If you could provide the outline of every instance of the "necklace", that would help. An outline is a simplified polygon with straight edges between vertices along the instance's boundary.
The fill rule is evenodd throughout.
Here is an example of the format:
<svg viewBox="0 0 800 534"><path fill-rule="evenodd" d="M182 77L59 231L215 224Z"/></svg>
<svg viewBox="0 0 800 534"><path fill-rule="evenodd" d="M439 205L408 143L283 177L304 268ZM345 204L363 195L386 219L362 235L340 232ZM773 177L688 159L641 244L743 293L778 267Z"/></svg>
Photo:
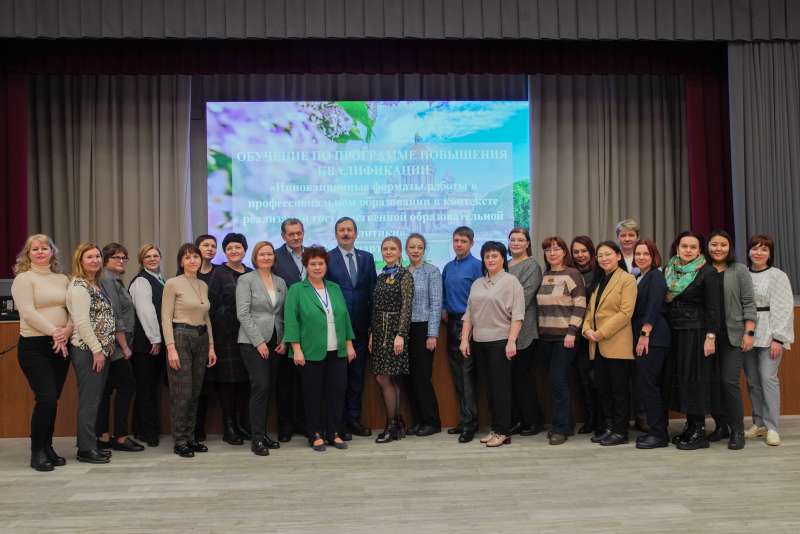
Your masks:
<svg viewBox="0 0 800 534"><path fill-rule="evenodd" d="M201 305L204 304L203 297L202 299L202 294L199 288L199 281L197 281L197 284L193 283L189 277L186 277L187 281L192 288L196 295L197 295Z"/></svg>

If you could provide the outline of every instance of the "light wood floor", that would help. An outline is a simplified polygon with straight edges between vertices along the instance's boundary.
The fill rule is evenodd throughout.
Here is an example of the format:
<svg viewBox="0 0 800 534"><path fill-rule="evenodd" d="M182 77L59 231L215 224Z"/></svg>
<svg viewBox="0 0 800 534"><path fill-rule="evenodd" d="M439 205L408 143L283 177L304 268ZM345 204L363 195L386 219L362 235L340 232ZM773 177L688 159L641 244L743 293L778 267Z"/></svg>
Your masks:
<svg viewBox="0 0 800 534"><path fill-rule="evenodd" d="M396 443L377 445L369 438L356 438L348 451L313 452L298 437L265 459L251 454L248 447L232 447L212 436L209 453L187 460L173 455L171 439L165 435L160 447L136 454L115 452L110 465L92 466L74 461L73 438L57 438L56 449L68 458L68 465L50 473L37 473L28 467L28 440L0 439L0 531L5 532L366 532L644 532L800 532L800 416L783 418L783 446L770 448L761 440L749 440L744 451L730 451L719 443L703 451L678 451L673 447L651 451L636 450L633 445L606 448L588 443L588 437L578 436L557 447L547 445L544 435L515 439L512 445L490 451L476 441L462 446L444 432L429 438L410 437Z"/></svg>

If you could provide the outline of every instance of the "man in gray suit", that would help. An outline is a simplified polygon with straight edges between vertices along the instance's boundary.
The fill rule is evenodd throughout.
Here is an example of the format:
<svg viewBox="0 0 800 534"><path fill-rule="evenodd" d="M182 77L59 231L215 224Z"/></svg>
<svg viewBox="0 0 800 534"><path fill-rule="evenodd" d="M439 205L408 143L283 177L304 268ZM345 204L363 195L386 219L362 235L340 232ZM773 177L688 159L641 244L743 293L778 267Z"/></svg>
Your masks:
<svg viewBox="0 0 800 534"><path fill-rule="evenodd" d="M277 386L278 400L278 419L279 429L278 438L280 442L289 442L294 432L305 436L304 407L300 374L292 359L284 355L280 357ZM285 243L275 251L275 264L273 268L273 273L283 279L288 287L300 281L305 278L305 270L301 260L303 251L304 229L303 222L295 218L288 218L281 223L281 235Z"/></svg>

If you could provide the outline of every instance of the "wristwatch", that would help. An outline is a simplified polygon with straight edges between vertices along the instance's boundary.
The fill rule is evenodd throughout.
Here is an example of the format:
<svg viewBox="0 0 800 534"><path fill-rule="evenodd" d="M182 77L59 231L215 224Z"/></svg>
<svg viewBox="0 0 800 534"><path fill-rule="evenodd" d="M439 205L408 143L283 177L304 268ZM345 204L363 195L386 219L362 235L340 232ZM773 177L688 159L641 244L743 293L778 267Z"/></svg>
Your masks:
<svg viewBox="0 0 800 534"><path fill-rule="evenodd" d="M711 340L715 340L716 336L714 333L707 333L706 336L707 339Z"/></svg>
<svg viewBox="0 0 800 534"><path fill-rule="evenodd" d="M645 331L646 330L641 330L640 332L640 336L643 337L649 337L649 332Z"/></svg>
<svg viewBox="0 0 800 534"><path fill-rule="evenodd" d="M753 330L750 330L746 331L745 335L750 337L754 337L755 335L755 331Z"/></svg>

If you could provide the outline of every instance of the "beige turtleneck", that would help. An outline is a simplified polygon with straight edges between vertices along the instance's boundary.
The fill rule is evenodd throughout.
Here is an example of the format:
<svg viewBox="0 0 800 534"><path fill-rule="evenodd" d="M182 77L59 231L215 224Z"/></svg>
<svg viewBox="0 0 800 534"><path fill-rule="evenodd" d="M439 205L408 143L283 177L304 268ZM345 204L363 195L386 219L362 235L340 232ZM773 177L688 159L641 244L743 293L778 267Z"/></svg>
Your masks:
<svg viewBox="0 0 800 534"><path fill-rule="evenodd" d="M54 273L48 268L32 266L30 270L19 274L15 278L12 285L12 294L15 304L20 314L20 333L21 337L51 336L56 328L68 325L70 321L66 305L66 294L69 281L66 275Z"/></svg>

